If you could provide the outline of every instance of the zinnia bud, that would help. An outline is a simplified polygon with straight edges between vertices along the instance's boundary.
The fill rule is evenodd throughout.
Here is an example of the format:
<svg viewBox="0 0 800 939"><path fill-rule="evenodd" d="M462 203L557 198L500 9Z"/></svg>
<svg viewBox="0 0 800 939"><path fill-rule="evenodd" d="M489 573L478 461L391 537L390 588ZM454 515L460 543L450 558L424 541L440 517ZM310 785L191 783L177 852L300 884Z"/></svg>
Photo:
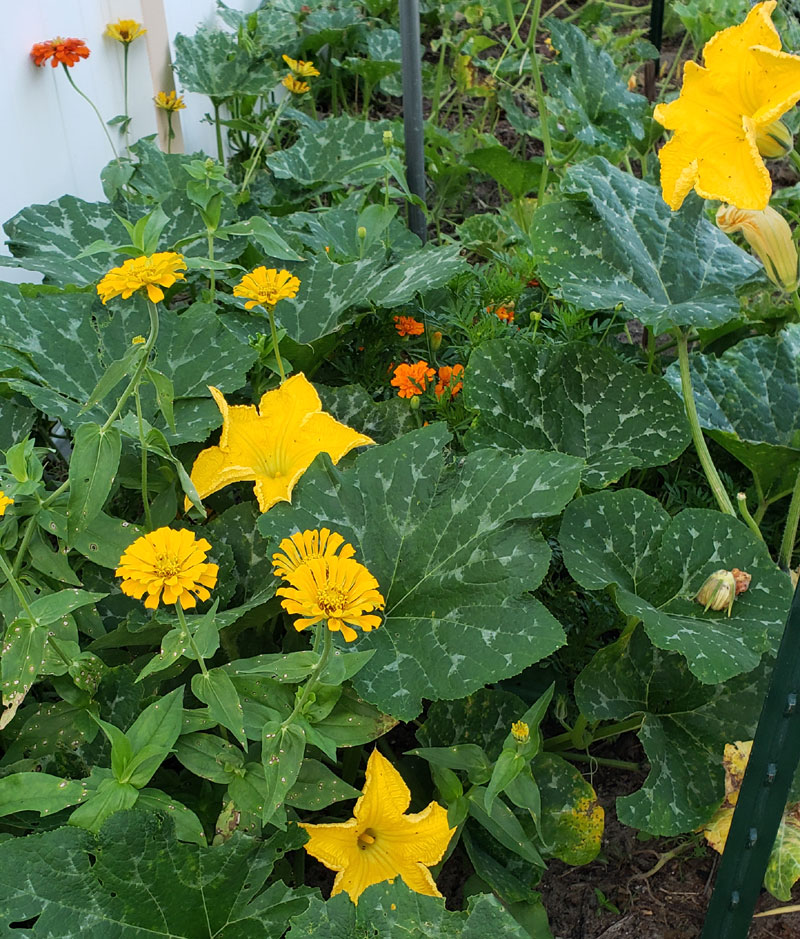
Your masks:
<svg viewBox="0 0 800 939"><path fill-rule="evenodd" d="M718 611L727 608L729 617L737 591L736 578L732 572L727 570L718 570L708 577L696 596L696 601L704 605L704 611L711 609Z"/></svg>
<svg viewBox="0 0 800 939"><path fill-rule="evenodd" d="M782 121L778 120L763 128L758 130L756 134L756 143L760 154L767 159L776 159L784 157L792 151L794 145L793 136L786 125Z"/></svg>
<svg viewBox="0 0 800 939"><path fill-rule="evenodd" d="M359 226L357 229L357 235L359 239L365 239L367 235L367 229L363 226Z"/></svg>
<svg viewBox="0 0 800 939"><path fill-rule="evenodd" d="M441 346L443 338L442 332L437 330L433 332L431 339L431 347L434 352L438 350Z"/></svg>
<svg viewBox="0 0 800 939"><path fill-rule="evenodd" d="M523 744L528 742L530 738L529 726L524 721L517 721L512 724L511 731L512 736L517 743Z"/></svg>
<svg viewBox="0 0 800 939"><path fill-rule="evenodd" d="M717 211L716 220L718 227L725 233L741 232L752 249L762 262L768 277L779 287L787 292L793 291L797 285L798 255L790 227L784 218L770 206L763 210L746 210L723 204Z"/></svg>

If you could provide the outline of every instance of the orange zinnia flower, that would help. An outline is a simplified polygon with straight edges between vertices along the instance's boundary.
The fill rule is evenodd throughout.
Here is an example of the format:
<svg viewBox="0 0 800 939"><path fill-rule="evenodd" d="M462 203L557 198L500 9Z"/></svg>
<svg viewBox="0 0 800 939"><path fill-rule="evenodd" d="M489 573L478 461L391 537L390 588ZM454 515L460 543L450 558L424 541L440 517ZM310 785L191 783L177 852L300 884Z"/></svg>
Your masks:
<svg viewBox="0 0 800 939"><path fill-rule="evenodd" d="M435 387L435 393L437 398L441 398L445 391L449 389L452 398L463 388L463 381L459 380L453 385L453 380L464 373L464 366L460 364L452 366L441 366L438 371L438 381Z"/></svg>
<svg viewBox="0 0 800 939"><path fill-rule="evenodd" d="M394 316L395 328L401 337L421 335L424 331L424 325L420 322L409 316Z"/></svg>
<svg viewBox="0 0 800 939"><path fill-rule="evenodd" d="M90 51L83 40L74 38L65 39L58 37L52 40L33 44L31 55L36 66L43 66L47 60L51 60L50 65L54 67L60 64L71 67L82 58L88 58Z"/></svg>
<svg viewBox="0 0 800 939"><path fill-rule="evenodd" d="M424 392L427 386L427 382L435 376L436 372L434 368L429 367L427 362L419 361L413 364L402 363L394 371L394 376L391 381L391 385L397 387L399 398L411 398Z"/></svg>

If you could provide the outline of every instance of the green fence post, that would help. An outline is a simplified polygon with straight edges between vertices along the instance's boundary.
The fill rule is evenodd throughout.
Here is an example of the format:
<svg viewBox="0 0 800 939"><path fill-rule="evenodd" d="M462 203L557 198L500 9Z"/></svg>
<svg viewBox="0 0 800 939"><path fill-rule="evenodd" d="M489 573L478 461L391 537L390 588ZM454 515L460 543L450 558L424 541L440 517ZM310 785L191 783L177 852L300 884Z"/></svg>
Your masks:
<svg viewBox="0 0 800 939"><path fill-rule="evenodd" d="M648 39L660 53L661 49L664 12L665 0L651 0L650 21ZM646 62L645 69L645 93L649 100L655 100L655 84L660 66L660 58Z"/></svg>
<svg viewBox="0 0 800 939"><path fill-rule="evenodd" d="M705 921L701 939L746 939L768 862L800 756L800 588L794 595L749 758Z"/></svg>
<svg viewBox="0 0 800 939"><path fill-rule="evenodd" d="M420 25L418 0L399 0L402 70L403 111L407 180L410 191L425 202L424 133L420 44ZM425 243L427 236L427 227L424 213L417 205L409 204L408 209L409 228Z"/></svg>

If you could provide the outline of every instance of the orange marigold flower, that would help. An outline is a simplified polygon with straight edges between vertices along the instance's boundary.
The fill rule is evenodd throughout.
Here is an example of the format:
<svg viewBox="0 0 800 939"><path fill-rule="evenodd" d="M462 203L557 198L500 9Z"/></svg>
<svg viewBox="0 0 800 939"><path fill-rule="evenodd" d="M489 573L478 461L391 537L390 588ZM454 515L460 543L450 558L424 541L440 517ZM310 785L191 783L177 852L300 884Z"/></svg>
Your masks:
<svg viewBox="0 0 800 939"><path fill-rule="evenodd" d="M437 398L441 398L445 391L449 389L451 398L463 389L463 381L459 380L454 383L454 379L463 374L464 370L464 366L460 364L452 366L441 366L438 371L438 381L435 387L435 393Z"/></svg>
<svg viewBox="0 0 800 939"><path fill-rule="evenodd" d="M49 59L52 67L62 64L70 68L82 58L88 58L90 51L85 44L85 40L70 38L65 39L58 37L51 40L34 44L31 50L31 55L36 66L43 66Z"/></svg>
<svg viewBox="0 0 800 939"><path fill-rule="evenodd" d="M397 387L399 398L411 398L424 392L427 386L427 382L435 376L436 371L423 360L412 364L404 363L396 367L394 371L394 376L391 380L391 385Z"/></svg>
<svg viewBox="0 0 800 939"><path fill-rule="evenodd" d="M394 316L395 328L401 337L421 335L424 331L424 325L412 317L408 316Z"/></svg>
<svg viewBox="0 0 800 939"><path fill-rule="evenodd" d="M493 313L502 321L510 324L514 323L515 311L513 302L506 305L488 306L486 309L488 313Z"/></svg>

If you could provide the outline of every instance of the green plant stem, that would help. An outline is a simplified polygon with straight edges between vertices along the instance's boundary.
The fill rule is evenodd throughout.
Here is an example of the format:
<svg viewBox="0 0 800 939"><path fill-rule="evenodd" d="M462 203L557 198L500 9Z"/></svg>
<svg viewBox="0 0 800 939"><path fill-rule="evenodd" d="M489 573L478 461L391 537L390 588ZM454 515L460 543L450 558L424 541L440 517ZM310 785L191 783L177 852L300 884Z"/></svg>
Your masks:
<svg viewBox="0 0 800 939"><path fill-rule="evenodd" d="M207 678L209 674L202 655L201 655L187 623L183 610L179 602L176 602L175 607L176 611L181 627L186 634L195 657L199 664L203 676Z"/></svg>
<svg viewBox="0 0 800 939"><path fill-rule="evenodd" d="M790 159L794 166L796 170L800 171L800 155L796 149L793 149L789 154Z"/></svg>
<svg viewBox="0 0 800 939"><path fill-rule="evenodd" d="M150 332L145 344L141 360L131 380L123 392L114 409L105 422L101 429L101 433L106 432L120 414L125 403L138 386L148 362L150 354L155 344L159 330L159 320L157 307L152 301L148 300L148 308L150 319Z"/></svg>
<svg viewBox="0 0 800 939"><path fill-rule="evenodd" d="M447 44L443 36L440 40L440 47L431 107L430 122L434 125L438 124L438 119L441 96L441 92L444 79L444 69L446 57Z"/></svg>
<svg viewBox="0 0 800 939"><path fill-rule="evenodd" d="M172 124L173 117L173 113L170 109L166 112L167 116L168 129L167 146L167 154L171 154L171 149L172 141L175 135Z"/></svg>
<svg viewBox="0 0 800 939"><path fill-rule="evenodd" d="M511 28L511 34L508 45L513 44L519 49L525 47L519 37L519 24L516 20L513 9L513 4L512 0L505 0L506 15L508 20L508 24Z"/></svg>
<svg viewBox="0 0 800 939"><path fill-rule="evenodd" d="M289 726L302 711L307 701L317 684L319 677L328 661L332 646L332 634L327 625L326 620L316 628L323 631L323 650L303 689L302 693L289 717L282 722L281 728L284 729ZM318 643L319 632L315 638L315 649Z"/></svg>
<svg viewBox="0 0 800 939"><path fill-rule="evenodd" d="M149 500L148 473L147 458L148 460L148 449L145 437L139 388L134 389L134 397L136 409L140 448L141 450L141 484L145 523L148 532L153 530L152 518Z"/></svg>
<svg viewBox="0 0 800 939"><path fill-rule="evenodd" d="M741 492L737 494L737 504L739 511L747 525L760 540L764 541L759 525L750 513L747 505L745 493Z"/></svg>
<svg viewBox="0 0 800 939"><path fill-rule="evenodd" d="M272 133L279 118L286 106L289 96L280 101L269 124L260 135L254 152L251 158L249 166L240 187L240 192L246 190L258 166L262 152Z"/></svg>
<svg viewBox="0 0 800 939"><path fill-rule="evenodd" d="M12 568L9 566L2 552L0 552L0 569L3 573L17 598L25 614L31 622L35 624L38 622L30 607L25 591L19 583Z"/></svg>
<svg viewBox="0 0 800 939"><path fill-rule="evenodd" d="M69 82L77 93L89 104L95 113L103 129L105 135L111 148L118 165L121 169L121 165L118 153L109 133L106 125L97 107L85 93L78 88L71 75L69 67L62 63L62 66Z"/></svg>
<svg viewBox="0 0 800 939"><path fill-rule="evenodd" d="M31 541L35 530L35 518L33 515L26 523L22 539L18 548L15 558L12 571L13 576L17 577L21 569L22 563Z"/></svg>
<svg viewBox="0 0 800 939"><path fill-rule="evenodd" d="M277 362L281 383L285 383L286 377L285 372L279 350L279 345L276 326L275 324L273 308L268 306L267 309L270 326L273 350Z"/></svg>
<svg viewBox="0 0 800 939"><path fill-rule="evenodd" d="M215 259L214 235L215 231L207 228L208 255L209 259L212 263ZM215 278L216 271L212 268L209 273L209 287L211 296L210 301L215 303L216 276Z"/></svg>
<svg viewBox="0 0 800 939"><path fill-rule="evenodd" d="M714 464L703 435L700 425L691 382L688 347L688 335L679 328L675 331L683 397L686 412L696 450L706 477L721 511L726 514L736 516L735 510Z"/></svg>
<svg viewBox="0 0 800 939"><path fill-rule="evenodd" d="M225 165L225 160L220 119L219 114L221 103L214 98L211 98L214 111L214 118L218 156L218 160L224 168Z"/></svg>
<svg viewBox="0 0 800 939"><path fill-rule="evenodd" d="M125 123L124 138L124 142L126 154L129 154L129 123L130 121L128 109L128 70L129 48L130 43L127 42L123 44L124 48L123 55L123 89L124 111Z"/></svg>
<svg viewBox="0 0 800 939"><path fill-rule="evenodd" d="M66 480L43 501L40 506L40 510L46 508L60 495L69 489L70 484L69 480Z"/></svg>
<svg viewBox="0 0 800 939"><path fill-rule="evenodd" d="M798 472L793 491L780 548L778 563L785 570L790 569L800 518L800 472Z"/></svg>
<svg viewBox="0 0 800 939"><path fill-rule="evenodd" d="M800 315L800 296L797 289L792 294L792 299L794 307L796 312Z"/></svg>
<svg viewBox="0 0 800 939"><path fill-rule="evenodd" d="M637 730L641 727L643 720L642 715L637 715L619 722L601 727L593 731L590 745L600 740L619 735L628 731ZM543 746L545 751L560 751L573 745L573 735L571 731L545 740Z"/></svg>
<svg viewBox="0 0 800 939"><path fill-rule="evenodd" d="M689 37L689 31L685 32L678 49L667 74L663 82L659 93L656 99L656 103L661 102L664 96L668 90L676 69L681 61L682 55Z"/></svg>
<svg viewBox="0 0 800 939"><path fill-rule="evenodd" d="M617 769L637 772L641 770L641 765L634 762L598 757L585 753L581 753L569 751L559 751L559 756L568 760L593 763L599 766L604 766Z"/></svg>
<svg viewBox="0 0 800 939"><path fill-rule="evenodd" d="M548 113L536 46L536 42L541 12L542 0L534 0L528 43L531 54L531 70L534 80L540 123L542 143L544 150L544 162L537 194L537 205L544 204L549 168L553 161L553 154L548 122Z"/></svg>

